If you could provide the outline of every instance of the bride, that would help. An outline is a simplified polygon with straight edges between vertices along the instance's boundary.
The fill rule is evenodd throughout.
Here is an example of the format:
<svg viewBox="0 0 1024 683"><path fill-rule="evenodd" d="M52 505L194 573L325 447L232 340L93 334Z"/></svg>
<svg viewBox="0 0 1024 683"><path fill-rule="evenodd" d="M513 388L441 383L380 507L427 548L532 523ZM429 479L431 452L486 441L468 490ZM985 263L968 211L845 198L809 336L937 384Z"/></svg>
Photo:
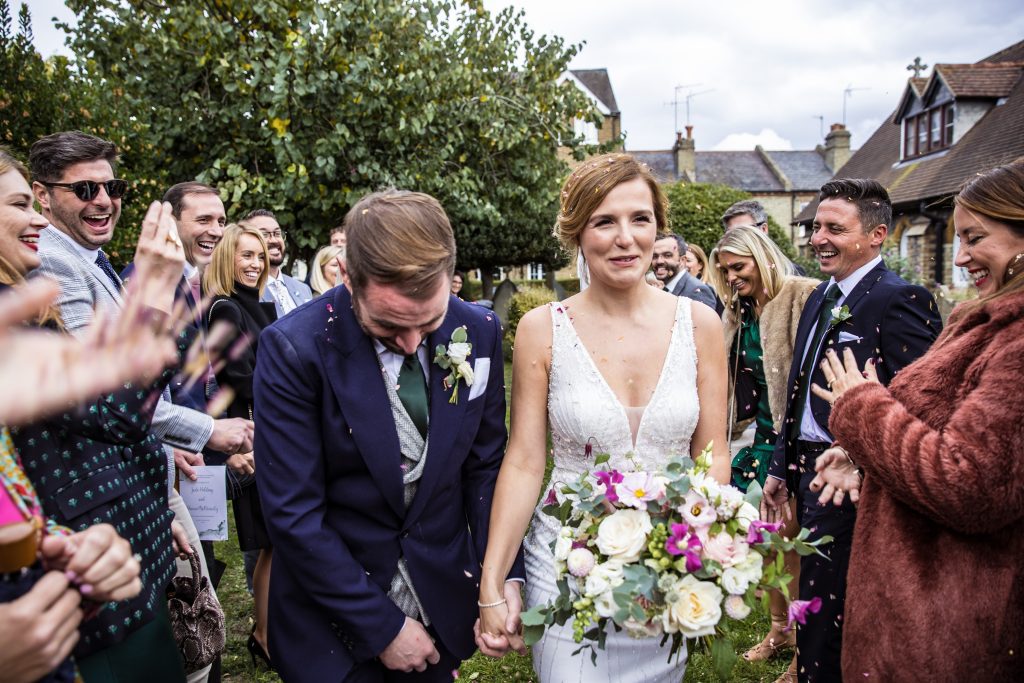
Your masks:
<svg viewBox="0 0 1024 683"><path fill-rule="evenodd" d="M713 475L721 482L728 482L730 466L726 440L726 366L721 323L711 308L651 287L645 281L657 233L667 228L667 200L648 169L626 154L607 154L591 160L572 173L562 191L556 234L565 249L581 252L590 280L589 288L563 302L533 309L522 318L515 338L510 440L497 482L481 582L478 644L486 655L499 656L510 648L522 651L517 596L504 583L529 523L530 531L525 542L527 607L547 603L557 595L554 558L550 548L558 523L535 507L544 478L547 428L551 430L554 463L550 485L575 480L580 473L593 467L593 453L608 452L616 469L657 468L671 455L687 452L695 457L709 442L714 441ZM575 656L572 625L550 627L532 649L534 667L541 683L596 681L681 681L687 655L669 661L658 637L638 640L610 630L594 665L588 653Z"/></svg>

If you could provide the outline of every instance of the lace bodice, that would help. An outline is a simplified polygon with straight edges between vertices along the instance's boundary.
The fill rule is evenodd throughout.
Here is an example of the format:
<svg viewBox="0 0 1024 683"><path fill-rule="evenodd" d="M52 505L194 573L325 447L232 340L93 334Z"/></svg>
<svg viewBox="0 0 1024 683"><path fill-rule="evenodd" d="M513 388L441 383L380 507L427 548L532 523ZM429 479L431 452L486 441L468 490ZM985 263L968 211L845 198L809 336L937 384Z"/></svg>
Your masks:
<svg viewBox="0 0 1024 683"><path fill-rule="evenodd" d="M696 359L689 299L679 297L672 335L660 376L648 405L643 409L624 407L603 377L576 333L565 308L557 303L551 305L553 332L551 366L548 396L548 416L552 436L555 471L573 478L592 466L593 458L585 456L585 446L589 440L596 452L609 452L614 467L627 467L626 454L633 452L635 461L642 467L658 467L665 455L688 452L692 433L697 423L699 411L696 388ZM634 447L628 416L630 410L642 410Z"/></svg>

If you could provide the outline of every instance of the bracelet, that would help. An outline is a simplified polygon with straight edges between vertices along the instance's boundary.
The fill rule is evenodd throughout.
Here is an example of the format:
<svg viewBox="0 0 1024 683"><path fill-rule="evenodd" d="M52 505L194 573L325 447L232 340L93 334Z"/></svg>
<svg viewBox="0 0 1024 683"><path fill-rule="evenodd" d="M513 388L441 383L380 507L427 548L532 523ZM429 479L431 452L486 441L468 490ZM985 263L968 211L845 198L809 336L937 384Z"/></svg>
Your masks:
<svg viewBox="0 0 1024 683"><path fill-rule="evenodd" d="M841 450L844 456L853 468L859 477L863 482L863 471L852 458L849 454L848 450L839 445L838 442L833 442L832 447Z"/></svg>
<svg viewBox="0 0 1024 683"><path fill-rule="evenodd" d="M502 599L496 602L488 603L482 603L478 601L478 608L491 608L496 607L507 604L507 599Z"/></svg>

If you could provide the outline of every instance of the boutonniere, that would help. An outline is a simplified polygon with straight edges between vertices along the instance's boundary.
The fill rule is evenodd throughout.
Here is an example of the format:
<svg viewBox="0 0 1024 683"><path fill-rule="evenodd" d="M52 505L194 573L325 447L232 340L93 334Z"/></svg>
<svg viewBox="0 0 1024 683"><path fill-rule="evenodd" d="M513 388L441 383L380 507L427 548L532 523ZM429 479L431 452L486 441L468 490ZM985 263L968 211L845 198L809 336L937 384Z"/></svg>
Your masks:
<svg viewBox="0 0 1024 683"><path fill-rule="evenodd" d="M472 351L472 344L467 341L468 337L465 325L453 330L450 342L447 346L440 344L436 345L434 363L443 369L451 371L443 381L444 390L453 389L452 394L449 400L449 404L456 404L458 399L458 383L461 378L467 386L472 386L474 379L473 369L467 360Z"/></svg>
<svg viewBox="0 0 1024 683"><path fill-rule="evenodd" d="M831 309L831 315L830 326L834 326L851 318L852 317L848 306L844 304L841 306L837 306Z"/></svg>

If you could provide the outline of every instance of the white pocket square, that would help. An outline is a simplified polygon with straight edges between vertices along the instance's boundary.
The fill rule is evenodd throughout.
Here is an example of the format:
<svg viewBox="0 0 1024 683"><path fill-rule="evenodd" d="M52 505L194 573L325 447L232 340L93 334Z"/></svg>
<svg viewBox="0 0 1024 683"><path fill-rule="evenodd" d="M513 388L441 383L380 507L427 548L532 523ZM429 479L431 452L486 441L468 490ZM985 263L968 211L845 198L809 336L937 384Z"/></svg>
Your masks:
<svg viewBox="0 0 1024 683"><path fill-rule="evenodd" d="M840 331L837 341L838 344L848 343L855 342L860 342L863 338L846 332Z"/></svg>
<svg viewBox="0 0 1024 683"><path fill-rule="evenodd" d="M470 388L468 400L471 401L481 396L485 393L487 386L489 377L491 358L477 358L474 362L473 369L474 381Z"/></svg>

